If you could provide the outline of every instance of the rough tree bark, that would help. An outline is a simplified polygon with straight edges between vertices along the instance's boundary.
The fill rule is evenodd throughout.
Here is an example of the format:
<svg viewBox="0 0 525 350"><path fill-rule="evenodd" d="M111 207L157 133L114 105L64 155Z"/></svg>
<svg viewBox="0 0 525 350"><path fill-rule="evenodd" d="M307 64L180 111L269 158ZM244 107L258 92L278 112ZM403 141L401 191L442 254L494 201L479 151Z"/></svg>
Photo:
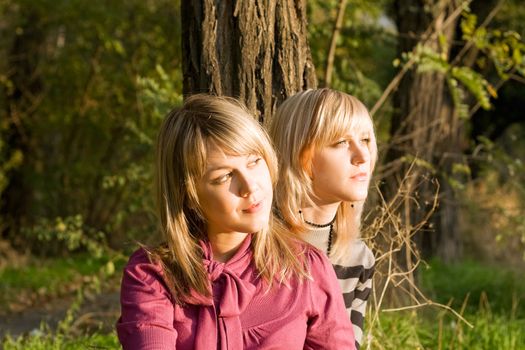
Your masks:
<svg viewBox="0 0 525 350"><path fill-rule="evenodd" d="M429 230L418 235L415 240L425 255L437 255L446 261L456 260L462 253L458 220L457 203L454 191L446 177L452 174L452 166L461 155L462 128L455 111L452 99L447 89L447 83L444 75L438 72L418 72L412 68L403 78L394 95L395 112L391 126L391 135L392 145L386 157L387 161L395 161L407 156L417 158L436 166L436 174L423 167L415 167L406 185L408 192L415 196L420 206L415 206L413 201L407 200L403 210L406 214L405 219L408 224L419 222L430 208L435 190L434 186L428 180L421 184L421 176L437 177L440 185L440 205L428 225ZM400 35L398 53L410 52L421 39L422 34L431 26L433 31L441 33L449 44L453 41L458 19L447 20L448 16L458 7L459 1L448 1L434 0L430 1L416 0L403 1L399 0L394 4L396 21ZM406 173L407 165L401 164L392 175L387 178L385 187L387 198L392 198ZM449 48L441 48L437 35L435 39L429 40L425 44L450 57Z"/></svg>
<svg viewBox="0 0 525 350"><path fill-rule="evenodd" d="M201 92L209 92L219 95L235 96L241 99L261 122L267 123L277 105L289 96L304 89L316 87L317 83L313 64L307 38L306 4L304 0L255 0L251 1L235 0L190 0L182 2L183 89L184 95Z"/></svg>

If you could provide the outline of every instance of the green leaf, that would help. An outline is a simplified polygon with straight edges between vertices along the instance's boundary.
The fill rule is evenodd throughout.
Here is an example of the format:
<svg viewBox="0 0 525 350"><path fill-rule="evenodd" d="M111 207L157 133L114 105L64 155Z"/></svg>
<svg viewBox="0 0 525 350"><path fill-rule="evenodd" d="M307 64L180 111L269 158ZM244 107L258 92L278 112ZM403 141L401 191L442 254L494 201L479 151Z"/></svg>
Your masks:
<svg viewBox="0 0 525 350"><path fill-rule="evenodd" d="M451 71L452 77L458 80L476 99L483 109L490 109L490 98L489 93L487 88L488 84L481 74L478 73L468 67L453 67Z"/></svg>

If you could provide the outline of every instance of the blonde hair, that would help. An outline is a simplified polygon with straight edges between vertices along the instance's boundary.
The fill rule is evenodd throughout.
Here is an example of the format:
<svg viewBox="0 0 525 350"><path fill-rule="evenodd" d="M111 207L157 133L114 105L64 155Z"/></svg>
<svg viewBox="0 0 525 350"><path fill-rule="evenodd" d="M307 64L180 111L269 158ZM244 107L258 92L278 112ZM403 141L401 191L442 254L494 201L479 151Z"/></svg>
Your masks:
<svg viewBox="0 0 525 350"><path fill-rule="evenodd" d="M165 279L177 303L184 303L191 299L191 290L201 295L210 296L209 283L202 261L203 255L198 241L206 238L206 223L200 207L197 191L197 182L203 177L207 159L207 143L212 142L223 150L226 154L237 155L255 154L263 157L267 164L274 188L277 181L277 159L268 137L262 128L241 103L233 98L221 97L200 94L188 97L181 109L171 111L165 119L160 129L157 142L156 177L157 200L161 230L166 243L152 252L153 258L162 264L165 275ZM274 280L281 282L293 275L303 277L307 275L298 245L293 243L295 239L284 226L271 216L268 227L254 234L252 240L253 259L260 276L271 285Z"/></svg>
<svg viewBox="0 0 525 350"><path fill-rule="evenodd" d="M279 156L279 181L275 195L276 206L281 216L288 224L293 232L300 233L307 230L300 214L301 207L314 206L311 172L312 159L314 150L324 146L344 136L348 130L363 130L370 129L370 138L369 149L371 156L371 172L377 159L377 146L372 121L366 108L357 98L342 92L325 88L321 89L303 91L285 100L278 108L270 126L270 133ZM336 234L331 257L339 259L347 255L351 240L359 237L360 221L363 203L342 202L338 209L336 216Z"/></svg>

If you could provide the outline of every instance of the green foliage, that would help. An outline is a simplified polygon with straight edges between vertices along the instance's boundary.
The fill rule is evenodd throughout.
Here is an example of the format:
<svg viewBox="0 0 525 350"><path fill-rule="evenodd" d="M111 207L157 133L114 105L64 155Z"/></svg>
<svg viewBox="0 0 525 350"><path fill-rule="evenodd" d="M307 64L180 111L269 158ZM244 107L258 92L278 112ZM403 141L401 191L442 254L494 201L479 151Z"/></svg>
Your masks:
<svg viewBox="0 0 525 350"><path fill-rule="evenodd" d="M438 72L442 74L446 74L450 68L450 64L448 63L446 55L438 52L428 46L418 44L413 52L408 53L403 55L404 60L408 60L413 59L417 66L417 72L422 73L432 71Z"/></svg>
<svg viewBox="0 0 525 350"><path fill-rule="evenodd" d="M334 62L334 68L332 80L332 88L341 90L356 96L368 106L372 106L381 94L382 90L388 83L394 73L390 63L394 57L396 45L391 23L386 16L385 9L391 2L387 0L375 1L351 0L346 4L344 21L338 39ZM326 71L327 57L330 42L337 14L338 1L324 1L314 0L308 2L309 34L309 41L320 85L324 86L324 76ZM377 69L378 65L385 69Z"/></svg>
<svg viewBox="0 0 525 350"><path fill-rule="evenodd" d="M55 244L68 249L93 249L88 242L108 242L113 247L131 239L148 237L155 232L152 195L153 141L162 116L172 107L181 101L181 78L179 4L169 0L110 2L40 0L42 1L20 1L4 8L4 18L9 18L1 28L0 50L8 54L16 34L33 29L28 18L35 15L41 25L37 28L45 36L45 47L34 47L27 53L38 59L38 76L44 86L29 114L21 116L24 130L30 131L31 147L27 154L20 154L14 149L1 148L0 169L0 186L6 187L6 173L14 166L21 166L25 181L32 189L25 237L38 237L51 244L53 236L65 244ZM15 67L5 67L5 62L0 73L0 81L5 88L13 85L9 73ZM65 221L66 231L57 230L56 221ZM156 91L153 85L156 80L163 91ZM164 105L150 103L155 99L163 101Z"/></svg>
<svg viewBox="0 0 525 350"><path fill-rule="evenodd" d="M499 77L504 80L509 79L511 73L515 71L523 76L525 71L523 56L525 49L525 43L517 32L509 30L503 32L500 28L492 29L477 26L477 16L465 8L460 25L462 32L462 39L466 41L465 45L472 44L484 54L477 59L477 67L461 62L462 56L454 57L454 62L449 61L449 44L444 35L438 35L438 50L428 45L418 44L412 52L403 53L400 59L394 60L394 66L398 67L412 62L416 65L418 73L435 72L446 76L448 87L459 117L464 118L470 117L469 110L469 97L464 91L468 92L482 108L487 110L491 108L491 98L497 98L496 90L487 79L486 66L490 63L495 69Z"/></svg>
<svg viewBox="0 0 525 350"><path fill-rule="evenodd" d="M160 65L157 65L155 75L152 77L138 77L137 82L141 90L141 97L144 104L149 107L155 117L161 118L170 110L174 107L182 105L182 95L180 92L180 85L173 83L176 81L182 81L179 70L179 76L175 77L170 76Z"/></svg>
<svg viewBox="0 0 525 350"><path fill-rule="evenodd" d="M451 77L462 83L462 84L474 97L481 107L485 109L489 109L491 105L490 102L490 95L496 93L493 93L494 89L490 85L483 77L482 75L467 67L453 67L451 70Z"/></svg>
<svg viewBox="0 0 525 350"><path fill-rule="evenodd" d="M447 85L455 107L456 112L459 118L466 119L470 116L469 113L469 105L464 101L467 101L467 96L463 89L460 88L457 79L451 77L447 77L446 82L447 80Z"/></svg>
<svg viewBox="0 0 525 350"><path fill-rule="evenodd" d="M487 109L491 108L490 97L495 95L495 90L482 75L471 68L466 66L455 66L450 63L445 52L439 52L428 46L418 44L413 52L405 53L402 56L403 64L408 64L408 61L413 61L416 65L418 73L432 72L436 72L445 76L447 81L450 93L459 117L464 118L469 117L468 96L464 93L463 88L472 95L482 108ZM446 40L441 36L441 41ZM443 43L442 46L448 46Z"/></svg>
<svg viewBox="0 0 525 350"><path fill-rule="evenodd" d="M7 186L8 182L8 173L12 170L18 168L22 164L23 160L23 154L19 149L11 150L7 150L5 143L1 138L0 140L0 193L2 193Z"/></svg>
<svg viewBox="0 0 525 350"><path fill-rule="evenodd" d="M495 18L494 23L494 27L498 27L511 28L521 35L522 37L525 36L525 23L523 19L525 15L525 9L521 0L507 0Z"/></svg>
<svg viewBox="0 0 525 350"><path fill-rule="evenodd" d="M465 12L461 23L461 27L463 34L463 39L474 43L475 47L482 51L494 66L498 74L502 79L507 80L511 71L516 70L523 76L525 72L525 67L523 57L525 50L525 44L519 34L514 30L489 29L485 27L476 27L477 21L477 16L471 13ZM483 68L487 63L483 58L478 60L478 64Z"/></svg>
<svg viewBox="0 0 525 350"><path fill-rule="evenodd" d="M22 234L28 241L40 246L39 253L42 254L53 251L55 253L65 250L69 252L73 252L82 249L87 251L95 257L101 257L107 246L103 232L89 232L90 228L85 226L83 219L81 215L78 215L64 218L58 217L51 221L45 218L40 219L38 223L29 228L23 228Z"/></svg>

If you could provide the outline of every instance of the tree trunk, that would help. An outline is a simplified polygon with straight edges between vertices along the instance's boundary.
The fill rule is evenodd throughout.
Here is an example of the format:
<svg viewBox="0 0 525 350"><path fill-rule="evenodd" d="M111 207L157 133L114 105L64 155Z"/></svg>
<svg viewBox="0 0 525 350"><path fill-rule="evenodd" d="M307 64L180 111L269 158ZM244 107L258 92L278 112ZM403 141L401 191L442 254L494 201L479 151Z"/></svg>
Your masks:
<svg viewBox="0 0 525 350"><path fill-rule="evenodd" d="M425 255L438 255L446 261L452 261L461 255L461 243L458 224L457 198L448 180L452 173L452 166L457 160L462 133L462 129L454 109L453 102L448 92L446 77L440 72L418 72L413 68L404 77L394 96L395 113L391 126L391 147L386 157L389 162L401 159L418 159L424 162L416 162L405 188L408 193L414 196L419 206L410 200L405 201L404 218L408 225L419 223L431 208L436 187L429 181L421 181L422 177L433 178L437 175L440 186L439 197L440 205L424 231L415 237L416 242ZM448 16L453 12L457 5L455 1L423 1L395 1L396 21L400 35L399 46L399 54L412 51L429 27L443 35L449 44L454 38L457 20L447 21ZM401 163L392 176L386 179L385 193L387 197L392 199L406 174L409 165ZM441 48L437 37L425 43L436 51L450 56L449 48ZM432 170L419 164L433 164L437 167Z"/></svg>
<svg viewBox="0 0 525 350"><path fill-rule="evenodd" d="M289 96L308 88L315 88L317 83L307 37L306 5L304 0L255 0L251 1L235 0L189 0L182 3L183 95L204 92L240 98L257 117L260 122L268 123L276 106Z"/></svg>

